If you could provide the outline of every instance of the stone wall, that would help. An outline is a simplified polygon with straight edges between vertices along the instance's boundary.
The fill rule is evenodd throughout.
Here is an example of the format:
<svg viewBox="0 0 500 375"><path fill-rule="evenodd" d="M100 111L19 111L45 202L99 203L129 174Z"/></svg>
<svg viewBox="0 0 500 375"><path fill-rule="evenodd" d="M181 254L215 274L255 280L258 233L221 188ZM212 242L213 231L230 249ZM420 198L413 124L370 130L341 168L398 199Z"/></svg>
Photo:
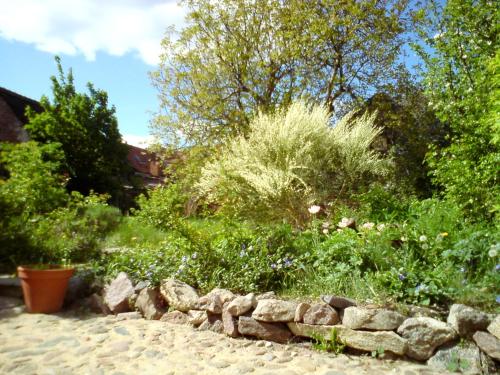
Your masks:
<svg viewBox="0 0 500 375"><path fill-rule="evenodd" d="M146 283L133 284L125 273L121 274L103 289L102 295L94 294L89 299L90 306L97 312L119 314L124 317L140 313L145 319L155 319L176 324L189 324L201 330L210 330L233 337L243 336L283 343L321 337L329 341L334 330L338 342L354 352L364 352L403 357L419 361L426 361L439 367L440 358L469 358L474 368L478 368L484 373L495 373L500 359L500 316L488 314L464 305L454 304L445 317L441 318L439 312L426 308L408 307L406 315L390 309L373 306L360 305L354 300L338 296L323 296L315 303L281 300L273 293L237 295L226 289L216 289L201 297L195 289L184 283L173 279L165 280L159 289L149 288Z"/></svg>

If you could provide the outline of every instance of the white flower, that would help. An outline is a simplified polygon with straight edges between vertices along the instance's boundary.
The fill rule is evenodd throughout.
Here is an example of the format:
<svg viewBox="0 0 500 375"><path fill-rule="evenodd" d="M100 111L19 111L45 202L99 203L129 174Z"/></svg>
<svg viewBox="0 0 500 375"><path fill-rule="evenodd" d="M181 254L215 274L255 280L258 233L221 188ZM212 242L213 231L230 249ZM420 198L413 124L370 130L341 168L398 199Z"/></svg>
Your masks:
<svg viewBox="0 0 500 375"><path fill-rule="evenodd" d="M376 225L372 222L366 222L368 223L364 223L361 228L364 229L371 230Z"/></svg>
<svg viewBox="0 0 500 375"><path fill-rule="evenodd" d="M496 249L490 249L488 253L489 257L493 257L492 258L497 256L498 253Z"/></svg>
<svg viewBox="0 0 500 375"><path fill-rule="evenodd" d="M328 229L326 228L322 230L323 234L325 234L325 235L329 233Z"/></svg>
<svg viewBox="0 0 500 375"><path fill-rule="evenodd" d="M309 213L312 214L317 214L321 209L321 207L317 205L312 205L312 206L308 208Z"/></svg>
<svg viewBox="0 0 500 375"><path fill-rule="evenodd" d="M384 230L386 226L386 225L382 223L377 225L377 229L378 231L382 231Z"/></svg>
<svg viewBox="0 0 500 375"><path fill-rule="evenodd" d="M427 241L427 237L425 235L421 235L419 238L420 243L421 242L425 242Z"/></svg>
<svg viewBox="0 0 500 375"><path fill-rule="evenodd" d="M353 225L354 223L354 219L350 218L345 218L345 217L336 225L340 228L346 228Z"/></svg>
<svg viewBox="0 0 500 375"><path fill-rule="evenodd" d="M402 242L406 242L407 241L407 237L403 236L400 238Z"/></svg>

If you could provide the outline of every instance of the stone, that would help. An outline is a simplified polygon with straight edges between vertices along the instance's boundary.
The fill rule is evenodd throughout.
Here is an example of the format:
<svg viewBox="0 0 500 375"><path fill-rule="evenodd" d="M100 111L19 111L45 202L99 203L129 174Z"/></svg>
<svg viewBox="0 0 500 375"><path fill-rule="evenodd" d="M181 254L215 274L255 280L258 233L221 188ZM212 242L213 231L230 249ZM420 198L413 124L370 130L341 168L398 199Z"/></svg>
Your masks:
<svg viewBox="0 0 500 375"><path fill-rule="evenodd" d="M218 333L224 333L224 329L222 319L222 315L220 314L214 314L207 312L207 319L197 328L200 330L207 330Z"/></svg>
<svg viewBox="0 0 500 375"><path fill-rule="evenodd" d="M433 370L437 372L446 372L448 371L459 372L463 374L496 374L494 363L488 357L483 355L477 347L473 344L467 344L461 343L455 345L445 346L438 349L433 357L432 357L427 361L427 365Z"/></svg>
<svg viewBox="0 0 500 375"><path fill-rule="evenodd" d="M130 311L129 300L135 293L133 285L127 274L125 272L121 272L105 289L104 297L104 301L110 310L115 314Z"/></svg>
<svg viewBox="0 0 500 375"><path fill-rule="evenodd" d="M325 304L314 304L308 309L303 318L303 322L306 324L319 325L334 325L338 323L340 319L338 314L336 310L329 305Z"/></svg>
<svg viewBox="0 0 500 375"><path fill-rule="evenodd" d="M295 313L298 304L295 302L281 300L271 299L265 299L259 301L255 309L252 314L252 318L260 321L267 322L290 322L294 321Z"/></svg>
<svg viewBox="0 0 500 375"><path fill-rule="evenodd" d="M195 327L199 326L207 319L207 315L206 311L195 310L191 310L187 312L188 318L188 322Z"/></svg>
<svg viewBox="0 0 500 375"><path fill-rule="evenodd" d="M229 302L225 303L227 304L224 304L222 315L223 329L224 333L228 336L234 338L240 336L238 329L238 318L230 314L227 309Z"/></svg>
<svg viewBox="0 0 500 375"><path fill-rule="evenodd" d="M343 314L342 325L352 329L362 329L386 331L394 330L398 328L405 319L403 315L394 311L383 309L371 309L352 306L345 309Z"/></svg>
<svg viewBox="0 0 500 375"><path fill-rule="evenodd" d="M487 354L492 358L500 362L500 340L493 335L486 332L478 331L473 335L473 339L481 350Z"/></svg>
<svg viewBox="0 0 500 375"><path fill-rule="evenodd" d="M65 295L64 304L68 306L75 302L79 301L90 295L90 285L87 279L80 275L75 275L69 279L67 290Z"/></svg>
<svg viewBox="0 0 500 375"><path fill-rule="evenodd" d="M357 302L355 300L348 298L339 296L331 295L322 295L321 297L322 301L326 303L335 308L342 309L353 306L357 306Z"/></svg>
<svg viewBox="0 0 500 375"><path fill-rule="evenodd" d="M227 289L216 288L207 294L207 296L218 295L223 305L228 302L230 302L236 298L236 295Z"/></svg>
<svg viewBox="0 0 500 375"><path fill-rule="evenodd" d="M161 295L156 289L146 287L141 290L137 299L135 303L135 308L141 312L145 319L152 320L158 320L164 315L167 310L167 308Z"/></svg>
<svg viewBox="0 0 500 375"><path fill-rule="evenodd" d="M407 355L412 358L422 361L429 359L433 355L436 348L457 339L457 334L454 329L445 323L429 317L418 317L406 319L397 331L402 337L408 340L408 350Z"/></svg>
<svg viewBox="0 0 500 375"><path fill-rule="evenodd" d="M241 316L240 315L238 323L238 330L240 334L244 335L253 336L261 339L266 340L272 341L280 343L287 343L293 336L292 334L285 324L268 323L264 322L258 321L251 317Z"/></svg>
<svg viewBox="0 0 500 375"><path fill-rule="evenodd" d="M488 331L493 335L500 339L500 315L497 315L492 321L490 325L487 328Z"/></svg>
<svg viewBox="0 0 500 375"><path fill-rule="evenodd" d="M306 303L298 303L298 304L296 308L294 318L294 322L302 322L305 314L310 307L311 307L310 304Z"/></svg>
<svg viewBox="0 0 500 375"><path fill-rule="evenodd" d="M437 310L422 306L417 306L411 305L409 306L408 307L408 316L411 317L426 317L433 318L437 320L443 320L443 311L437 311ZM449 312L446 309L445 313Z"/></svg>
<svg viewBox="0 0 500 375"><path fill-rule="evenodd" d="M171 307L182 312L186 312L190 310L196 309L199 297L195 289L183 282L173 279L167 279L162 282L160 290L161 293Z"/></svg>
<svg viewBox="0 0 500 375"><path fill-rule="evenodd" d="M221 314L222 312L223 303L219 295L217 294L210 294L212 295L207 295L199 298L199 299L196 305L196 309L200 310L204 310L214 314Z"/></svg>
<svg viewBox="0 0 500 375"><path fill-rule="evenodd" d="M260 294L256 296L256 300L257 302L264 299L278 299L278 298L274 291L271 291L267 292Z"/></svg>
<svg viewBox="0 0 500 375"><path fill-rule="evenodd" d="M382 349L385 351L401 356L405 355L407 351L407 340L399 336L395 333L391 331L377 331L373 332L367 331L356 331L342 325L334 325L330 326L324 325L312 325L291 322L287 324L293 335L312 338L317 335L323 336L326 340L331 340L332 330L335 329L337 334L338 339L348 347L363 351L371 352Z"/></svg>
<svg viewBox="0 0 500 375"><path fill-rule="evenodd" d="M179 311L172 311L166 313L161 317L160 321L165 322L167 322L173 324L187 324L188 322L188 316L186 313Z"/></svg>
<svg viewBox="0 0 500 375"><path fill-rule="evenodd" d="M233 301L231 301L227 307L227 311L234 316L240 316L246 313L252 309L257 303L256 299L255 294L251 293L244 296L240 296L236 297Z"/></svg>
<svg viewBox="0 0 500 375"><path fill-rule="evenodd" d="M144 289L149 287L149 282L145 281L139 281L134 287L134 291L138 294Z"/></svg>
<svg viewBox="0 0 500 375"><path fill-rule="evenodd" d="M141 319L142 317L140 313L135 311L134 312L118 313L116 317L116 321L128 320L132 320Z"/></svg>
<svg viewBox="0 0 500 375"><path fill-rule="evenodd" d="M110 309L108 307L104 301L104 298L98 294L94 293L86 300L86 304L91 311L98 314L102 314L107 315L111 313Z"/></svg>
<svg viewBox="0 0 500 375"><path fill-rule="evenodd" d="M485 331L490 323L490 317L486 314L480 311L465 305L459 304L453 304L450 309L450 311L446 322L462 337L471 338L476 331Z"/></svg>

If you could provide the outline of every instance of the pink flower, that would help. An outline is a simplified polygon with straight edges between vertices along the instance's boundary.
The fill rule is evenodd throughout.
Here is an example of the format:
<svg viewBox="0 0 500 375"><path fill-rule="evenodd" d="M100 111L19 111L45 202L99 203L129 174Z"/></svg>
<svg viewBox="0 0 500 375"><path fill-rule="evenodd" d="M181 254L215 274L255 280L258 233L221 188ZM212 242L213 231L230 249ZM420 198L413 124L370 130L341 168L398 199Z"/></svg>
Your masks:
<svg viewBox="0 0 500 375"><path fill-rule="evenodd" d="M313 214L317 214L321 209L321 207L317 205L312 205L312 206L308 208L309 213L315 215Z"/></svg>

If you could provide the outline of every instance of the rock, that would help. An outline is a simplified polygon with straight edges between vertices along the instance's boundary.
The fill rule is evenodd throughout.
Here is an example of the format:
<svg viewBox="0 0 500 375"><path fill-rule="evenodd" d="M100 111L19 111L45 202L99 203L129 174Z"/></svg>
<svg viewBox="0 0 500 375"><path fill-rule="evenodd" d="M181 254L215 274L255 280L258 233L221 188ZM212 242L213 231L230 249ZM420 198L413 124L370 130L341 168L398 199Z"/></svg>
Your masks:
<svg viewBox="0 0 500 375"><path fill-rule="evenodd" d="M438 311L427 307L410 305L409 307L408 305L409 310L408 311L408 316L411 317L427 317L432 318L438 320L442 320L443 316L443 312Z"/></svg>
<svg viewBox="0 0 500 375"><path fill-rule="evenodd" d="M167 279L162 282L161 286L160 291L164 298L166 299L170 306L177 310L184 312L191 310L196 309L199 297L195 289L183 282L173 279Z"/></svg>
<svg viewBox="0 0 500 375"><path fill-rule="evenodd" d="M500 339L500 315L497 315L496 318L493 319L491 323L487 328L488 331L493 335Z"/></svg>
<svg viewBox="0 0 500 375"><path fill-rule="evenodd" d="M478 331L473 335L473 339L481 350L487 354L492 358L500 362L500 340L491 334L486 332Z"/></svg>
<svg viewBox="0 0 500 375"><path fill-rule="evenodd" d="M290 322L294 321L295 313L298 304L295 302L271 299L265 299L259 301L255 309L252 314L252 318L260 321L267 322Z"/></svg>
<svg viewBox="0 0 500 375"><path fill-rule="evenodd" d="M188 316L186 313L179 311L173 311L165 313L161 318L160 321L169 323L174 324L187 324L188 322Z"/></svg>
<svg viewBox="0 0 500 375"><path fill-rule="evenodd" d="M197 327L201 325L206 319L207 321L207 315L206 311L195 310L191 310L187 312L188 318L188 322L194 326Z"/></svg>
<svg viewBox="0 0 500 375"><path fill-rule="evenodd" d="M270 291L268 292L267 292L257 295L256 300L257 302L264 299L278 299L278 298L274 291Z"/></svg>
<svg viewBox="0 0 500 375"><path fill-rule="evenodd" d="M103 297L96 293L93 293L87 300L86 304L92 312L99 314L102 314L107 315L111 313L110 309L108 307L105 303Z"/></svg>
<svg viewBox="0 0 500 375"><path fill-rule="evenodd" d="M233 301L236 297L236 295L227 289L216 288L211 291L211 292L207 294L207 296L218 295L223 305L228 302Z"/></svg>
<svg viewBox="0 0 500 375"><path fill-rule="evenodd" d="M129 320L133 320L140 319L142 318L141 314L135 311L133 312L129 312L121 313L117 314L116 319L116 321Z"/></svg>
<svg viewBox="0 0 500 375"><path fill-rule="evenodd" d="M79 301L86 297L90 295L90 285L88 281L83 277L79 275L75 275L69 279L68 286L65 297L64 304L68 306L75 302Z"/></svg>
<svg viewBox="0 0 500 375"><path fill-rule="evenodd" d="M460 336L470 338L477 331L485 331L490 323L490 319L487 314L467 306L460 304L454 304L451 308L447 320L448 324L457 331Z"/></svg>
<svg viewBox="0 0 500 375"><path fill-rule="evenodd" d="M233 316L228 312L227 307L229 306L229 302L228 302L224 305L222 314L223 330L226 335L234 338L239 336L238 325L238 318Z"/></svg>
<svg viewBox="0 0 500 375"><path fill-rule="evenodd" d="M357 307L349 307L344 310L342 325L352 329L363 329L388 331L397 329L405 319L405 317L399 313L394 311L383 309L372 309Z"/></svg>
<svg viewBox="0 0 500 375"><path fill-rule="evenodd" d="M138 294L144 289L148 287L149 287L149 282L145 281L139 281L134 287L134 291Z"/></svg>
<svg viewBox="0 0 500 375"><path fill-rule="evenodd" d="M138 309L144 317L149 320L157 320L161 318L165 313L167 309L163 302L162 296L157 290L150 288L146 287L141 290L135 304L136 309Z"/></svg>
<svg viewBox="0 0 500 375"><path fill-rule="evenodd" d="M321 325L334 325L338 323L340 319L338 314L336 310L329 305L325 304L314 304L308 309L303 318L304 324Z"/></svg>
<svg viewBox="0 0 500 375"><path fill-rule="evenodd" d="M444 372L448 371L455 372L459 372L465 374L495 374L496 372L494 363L486 356L482 354L476 346L472 344L465 344L461 343L456 345L442 347L437 350L435 355L427 361L427 365L437 372Z"/></svg>
<svg viewBox="0 0 500 375"><path fill-rule="evenodd" d="M280 343L286 343L292 338L292 334L285 324L274 324L258 321L250 317L240 316L238 323L238 330L240 334L245 335L254 336L261 339L272 341Z"/></svg>
<svg viewBox="0 0 500 375"><path fill-rule="evenodd" d="M198 329L201 330L209 330L218 333L224 333L224 329L221 314L214 314L207 312L207 319L200 325Z"/></svg>
<svg viewBox="0 0 500 375"><path fill-rule="evenodd" d="M331 340L332 330L336 330L338 339L348 347L363 351L371 352L382 349L403 357L407 350L407 340L402 338L392 331L378 331L374 332L364 331L356 331L341 325L334 325L330 326L324 325L311 325L291 322L287 324L294 335L311 338L315 335L323 336L327 340Z"/></svg>
<svg viewBox="0 0 500 375"><path fill-rule="evenodd" d="M402 337L408 340L408 350L407 355L410 357L421 361L429 359L433 354L436 348L457 338L457 334L454 329L445 323L432 318L424 317L406 319L397 331Z"/></svg>
<svg viewBox="0 0 500 375"><path fill-rule="evenodd" d="M357 302L356 301L352 299L339 296L329 295L322 295L321 298L324 302L335 308L342 309L353 306L357 306Z"/></svg>
<svg viewBox="0 0 500 375"><path fill-rule="evenodd" d="M227 307L227 311L233 316L240 316L246 313L252 309L257 303L255 295L251 293L244 296L240 296L236 297L233 301L231 301Z"/></svg>
<svg viewBox="0 0 500 375"><path fill-rule="evenodd" d="M311 306L307 303L299 303L295 311L294 322L302 322L303 320L304 315L310 307Z"/></svg>
<svg viewBox="0 0 500 375"><path fill-rule="evenodd" d="M133 285L127 274L125 272L121 272L111 283L110 285L105 288L104 301L108 307L114 314L130 311L129 298L135 295Z"/></svg>
<svg viewBox="0 0 500 375"><path fill-rule="evenodd" d="M199 298L198 302L196 304L196 309L203 310L207 311L214 314L221 314L222 312L223 303L219 295L217 294L210 294L212 295L207 295Z"/></svg>

